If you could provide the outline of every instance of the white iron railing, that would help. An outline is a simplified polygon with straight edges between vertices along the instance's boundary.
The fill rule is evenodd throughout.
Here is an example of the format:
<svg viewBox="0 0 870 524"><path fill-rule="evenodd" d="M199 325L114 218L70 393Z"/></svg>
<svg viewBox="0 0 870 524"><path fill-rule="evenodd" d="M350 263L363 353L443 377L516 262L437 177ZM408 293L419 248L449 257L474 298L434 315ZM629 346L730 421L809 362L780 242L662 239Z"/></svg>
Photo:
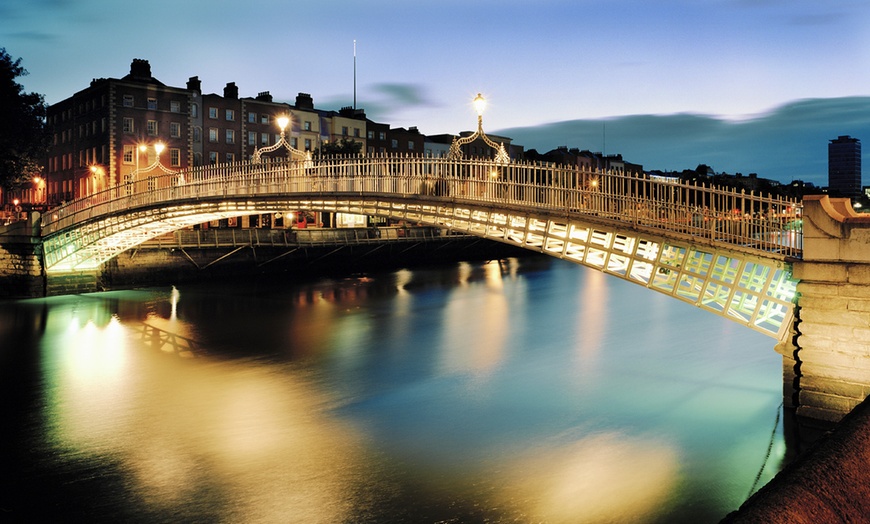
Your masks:
<svg viewBox="0 0 870 524"><path fill-rule="evenodd" d="M42 217L42 236L47 237L99 218L136 209L151 208L183 201L250 198L292 194L323 195L383 195L450 200L491 206L518 207L572 216L593 216L665 232L671 232L787 257L800 258L802 250L800 223L801 205L799 201L769 195L667 181L617 172L590 171L571 166L521 162L505 164L483 159L455 160L414 156L377 155L369 156L280 161L262 164L240 163L198 167L180 172L151 177L108 189L55 208Z"/></svg>

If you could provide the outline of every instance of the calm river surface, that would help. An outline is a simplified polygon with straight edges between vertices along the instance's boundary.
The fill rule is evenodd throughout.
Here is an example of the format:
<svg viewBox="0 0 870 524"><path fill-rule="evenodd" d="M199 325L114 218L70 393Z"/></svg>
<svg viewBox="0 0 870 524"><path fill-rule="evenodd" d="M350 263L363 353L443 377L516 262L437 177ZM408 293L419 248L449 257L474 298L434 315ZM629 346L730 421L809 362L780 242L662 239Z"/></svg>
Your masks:
<svg viewBox="0 0 870 524"><path fill-rule="evenodd" d="M0 372L3 425L1 522L452 523L479 522L630 523L717 522L780 469L785 451L781 418L781 359L773 350L774 340L676 300L595 271L555 259L531 257L292 282L269 280L189 285L0 303Z"/></svg>

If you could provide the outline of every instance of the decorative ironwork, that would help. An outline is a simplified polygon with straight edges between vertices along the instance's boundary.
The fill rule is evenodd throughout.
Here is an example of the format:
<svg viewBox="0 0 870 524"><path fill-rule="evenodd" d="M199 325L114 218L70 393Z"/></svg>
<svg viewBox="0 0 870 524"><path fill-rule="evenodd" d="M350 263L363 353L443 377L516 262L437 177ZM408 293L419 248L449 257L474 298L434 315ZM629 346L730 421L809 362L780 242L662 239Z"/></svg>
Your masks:
<svg viewBox="0 0 870 524"><path fill-rule="evenodd" d="M482 116L485 105L485 100L482 94L478 93L473 102L478 115L478 126L476 131L467 137L455 138L451 144L448 156L451 159L457 160L462 158L461 146L468 144L479 138L487 145L497 151L493 161L499 164L510 164L510 158L504 147L504 143L499 143L494 141L487 136L483 130L482 123Z"/></svg>
<svg viewBox="0 0 870 524"><path fill-rule="evenodd" d="M286 135L285 131L291 120L289 116L280 116L275 120L281 130L279 140L273 145L257 149L256 145L251 161L256 164L260 164L262 154L272 152L284 147L293 155L297 155L306 159L306 161L311 161L311 155L310 151L304 152L293 147L286 139Z"/></svg>

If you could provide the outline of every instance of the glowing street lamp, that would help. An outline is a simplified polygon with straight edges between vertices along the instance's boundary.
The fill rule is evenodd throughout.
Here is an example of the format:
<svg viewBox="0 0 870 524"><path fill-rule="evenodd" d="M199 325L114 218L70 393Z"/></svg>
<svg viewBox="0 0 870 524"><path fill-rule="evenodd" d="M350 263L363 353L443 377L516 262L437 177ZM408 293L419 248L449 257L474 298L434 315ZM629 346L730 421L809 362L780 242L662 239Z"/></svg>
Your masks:
<svg viewBox="0 0 870 524"><path fill-rule="evenodd" d="M158 168L165 173L174 173L174 171L163 166L160 161L160 155L166 148L165 144L161 142L157 142L153 145L156 156L155 161L150 165L141 169L141 172L147 172L152 170ZM138 152L136 156L136 170L133 174L138 175L140 171L139 166L139 153L147 153L148 147L146 144L138 144ZM135 182L135 176L133 178Z"/></svg>
<svg viewBox="0 0 870 524"><path fill-rule="evenodd" d="M500 164L506 164L510 163L510 158L505 149L503 143L497 143L486 136L482 126L482 116L486 106L486 100L479 92L472 102L478 117L478 126L476 131L471 135L461 138L453 140L448 156L452 159L460 159L462 156L461 146L472 142L478 138L480 138L490 147L496 150L495 161Z"/></svg>
<svg viewBox="0 0 870 524"><path fill-rule="evenodd" d="M308 153L299 150L291 146L289 142L286 139L286 129L290 123L291 119L289 115L281 115L276 118L276 122L280 129L281 130L279 140L274 144L261 149L255 148L252 158L252 163L260 163L262 154L271 152L276 150L283 146L292 154L295 154L310 159L310 152Z"/></svg>

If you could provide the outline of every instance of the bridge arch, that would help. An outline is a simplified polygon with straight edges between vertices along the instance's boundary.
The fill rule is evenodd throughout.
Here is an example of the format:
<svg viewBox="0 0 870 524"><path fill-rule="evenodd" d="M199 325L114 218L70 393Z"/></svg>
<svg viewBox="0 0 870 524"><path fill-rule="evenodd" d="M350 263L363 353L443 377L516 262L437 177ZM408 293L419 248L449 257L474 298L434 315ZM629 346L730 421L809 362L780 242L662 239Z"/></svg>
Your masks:
<svg viewBox="0 0 870 524"><path fill-rule="evenodd" d="M339 212L386 217L440 227L522 247L593 268L687 302L781 340L787 336L792 322L795 283L791 275L791 261L800 255L800 232L788 229L789 221L799 215L799 205L792 201L660 181L617 173L604 173L543 164L507 164L486 160L457 160L382 156L211 166L169 174L110 189L60 207L44 217L42 227L46 272L57 272L93 269L120 253L158 235L214 219L291 210Z"/></svg>

